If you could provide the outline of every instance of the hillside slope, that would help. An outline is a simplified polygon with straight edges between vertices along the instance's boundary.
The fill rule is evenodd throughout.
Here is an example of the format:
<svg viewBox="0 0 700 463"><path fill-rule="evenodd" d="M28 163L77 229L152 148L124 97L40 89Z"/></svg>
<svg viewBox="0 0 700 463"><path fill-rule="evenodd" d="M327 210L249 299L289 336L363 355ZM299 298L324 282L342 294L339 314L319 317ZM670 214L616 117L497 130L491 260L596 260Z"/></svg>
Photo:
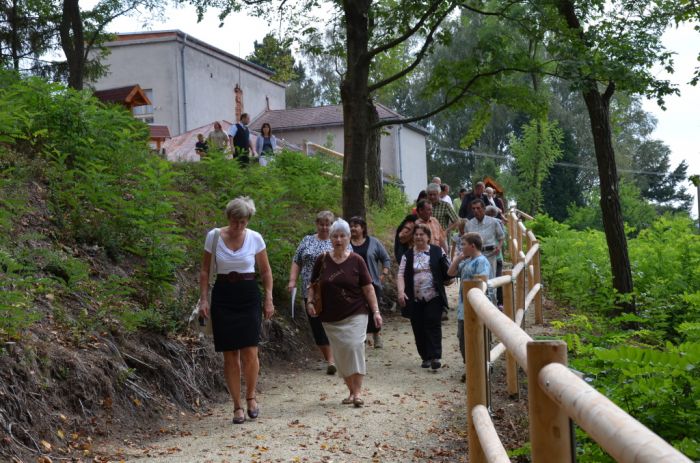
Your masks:
<svg viewBox="0 0 700 463"><path fill-rule="evenodd" d="M173 165L152 154L146 145L147 128L122 108L102 106L87 93L77 93L37 79L25 80L0 72L0 342L0 460L50 455L54 458L78 454L89 457L93 438L119 428L132 429L178 409L196 410L224 390L219 359L208 342L200 343L184 324L198 296L197 275L206 230L226 224L222 212L228 199L247 194L255 200L258 212L249 225L265 237L275 280L276 305L286 307L286 283L289 264L299 238L312 230L315 213L325 208L338 212L341 192L337 179L324 173L340 173L340 165L294 153L283 153L267 169L254 166L246 170L215 152L205 162ZM291 359L308 342L308 335L289 322L287 311L283 310L267 329L263 357ZM397 222L404 209L403 196L391 189L387 209L373 212L368 221L379 230Z"/></svg>

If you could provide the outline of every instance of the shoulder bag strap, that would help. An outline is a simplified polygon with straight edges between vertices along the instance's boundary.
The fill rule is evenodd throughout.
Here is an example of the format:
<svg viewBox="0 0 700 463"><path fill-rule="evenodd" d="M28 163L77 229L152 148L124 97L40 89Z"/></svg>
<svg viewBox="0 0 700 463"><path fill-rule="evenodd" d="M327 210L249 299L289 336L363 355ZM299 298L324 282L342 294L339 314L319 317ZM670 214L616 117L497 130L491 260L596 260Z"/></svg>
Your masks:
<svg viewBox="0 0 700 463"><path fill-rule="evenodd" d="M322 263L321 268L319 274L319 281L321 278L321 276L324 270L325 270L326 262L326 258L327 258L329 253L328 252L324 252L322 259Z"/></svg>
<svg viewBox="0 0 700 463"><path fill-rule="evenodd" d="M213 286L213 283L216 279L217 266L216 261L216 252L221 231L220 228L216 228L215 231L212 243L212 255L210 265L209 278L209 282L210 286Z"/></svg>

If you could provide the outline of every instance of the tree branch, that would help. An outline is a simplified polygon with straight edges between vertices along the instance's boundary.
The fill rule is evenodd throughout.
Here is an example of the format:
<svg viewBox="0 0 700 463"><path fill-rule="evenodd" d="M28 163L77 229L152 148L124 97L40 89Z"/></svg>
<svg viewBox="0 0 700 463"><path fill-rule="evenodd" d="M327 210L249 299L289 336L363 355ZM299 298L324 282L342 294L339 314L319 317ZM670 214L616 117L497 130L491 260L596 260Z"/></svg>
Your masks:
<svg viewBox="0 0 700 463"><path fill-rule="evenodd" d="M608 84L606 89L602 97L606 104L608 104L613 95L615 91L615 82L611 80Z"/></svg>
<svg viewBox="0 0 700 463"><path fill-rule="evenodd" d="M404 69L393 75L373 84L369 85L369 91L370 93L391 83L403 77L409 73L421 62L431 45L433 40L433 37L438 28L447 15L454 9L454 5L445 11L433 25L426 38L421 49L420 49L412 63Z"/></svg>
<svg viewBox="0 0 700 463"><path fill-rule="evenodd" d="M374 129L389 125L400 124L405 124L428 118L438 113L451 106L461 99L480 78L491 77L504 72L514 72L531 73L533 70L506 67L487 72L476 74L462 87L456 96L446 101L441 105L428 112L421 115L408 118L402 118L384 119L373 125L371 128Z"/></svg>
<svg viewBox="0 0 700 463"><path fill-rule="evenodd" d="M435 12L443 1L444 0L434 0L416 24L399 36L393 39L368 51L368 55L370 60L379 54L395 47L407 40L415 34Z"/></svg>

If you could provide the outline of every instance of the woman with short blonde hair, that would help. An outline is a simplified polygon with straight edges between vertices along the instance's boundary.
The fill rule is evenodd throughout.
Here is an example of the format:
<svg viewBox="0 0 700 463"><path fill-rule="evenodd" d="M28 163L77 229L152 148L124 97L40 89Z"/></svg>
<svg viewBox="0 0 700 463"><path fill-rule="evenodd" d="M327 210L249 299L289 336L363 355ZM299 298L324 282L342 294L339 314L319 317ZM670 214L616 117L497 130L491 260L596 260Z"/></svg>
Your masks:
<svg viewBox="0 0 700 463"><path fill-rule="evenodd" d="M233 424L241 424L246 420L241 401L241 372L245 380L246 388L247 415L252 419L258 418L259 410L256 395L256 387L259 370L258 349L261 327L261 318L270 319L274 312L272 294L273 280L264 240L258 232L247 228L248 222L255 212L254 201L247 197L238 197L227 204L225 212L228 222L227 226L210 230L206 237L200 275L200 315L205 318L211 317L215 350L223 353L225 378L234 405ZM209 299L209 288L211 259L215 259L216 280ZM265 294L264 303L261 299L255 272L256 266L260 274Z"/></svg>

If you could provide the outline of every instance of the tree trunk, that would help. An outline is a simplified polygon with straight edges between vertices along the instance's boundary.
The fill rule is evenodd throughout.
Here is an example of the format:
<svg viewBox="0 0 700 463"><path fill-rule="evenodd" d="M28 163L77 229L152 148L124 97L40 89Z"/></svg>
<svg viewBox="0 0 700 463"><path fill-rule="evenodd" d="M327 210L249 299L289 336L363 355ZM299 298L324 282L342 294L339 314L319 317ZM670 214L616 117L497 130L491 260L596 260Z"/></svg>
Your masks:
<svg viewBox="0 0 700 463"><path fill-rule="evenodd" d="M65 54L68 67L68 86L75 89L80 90L83 88L83 80L85 56L84 51L85 44L83 30L83 25L79 5L79 0L63 0L63 13L59 27L59 31L61 42L61 46Z"/></svg>
<svg viewBox="0 0 700 463"><path fill-rule="evenodd" d="M630 294L634 290L622 212L620 202L618 177L613 146L611 141L610 112L609 104L614 86L610 85L604 96L599 92L595 83L591 83L591 88L584 90L583 95L589 113L600 182L600 205L602 212L603 223L610 259L613 278L613 286L621 295ZM635 313L635 308L634 300L617 303L618 313Z"/></svg>
<svg viewBox="0 0 700 463"><path fill-rule="evenodd" d="M381 169L381 128L370 128L368 143L367 166L367 180L369 188L369 199L370 203L381 207L384 206L385 200L383 186L383 177ZM376 108L370 99L368 102L368 118L370 127L374 127L379 120L379 117Z"/></svg>
<svg viewBox="0 0 700 463"><path fill-rule="evenodd" d="M20 71L20 61L19 57L21 46L19 35L20 25L19 14L17 0L13 0L8 19L10 30L10 34L11 54L14 71Z"/></svg>
<svg viewBox="0 0 700 463"><path fill-rule="evenodd" d="M370 128L368 117L367 104L369 97L368 81L370 60L368 52L369 42L369 12L371 5L371 0L343 0L343 7L345 14L347 69L340 87L344 122L344 151L342 197L343 215L347 218L357 215L362 217L366 216L364 189L366 174L367 151Z"/></svg>

